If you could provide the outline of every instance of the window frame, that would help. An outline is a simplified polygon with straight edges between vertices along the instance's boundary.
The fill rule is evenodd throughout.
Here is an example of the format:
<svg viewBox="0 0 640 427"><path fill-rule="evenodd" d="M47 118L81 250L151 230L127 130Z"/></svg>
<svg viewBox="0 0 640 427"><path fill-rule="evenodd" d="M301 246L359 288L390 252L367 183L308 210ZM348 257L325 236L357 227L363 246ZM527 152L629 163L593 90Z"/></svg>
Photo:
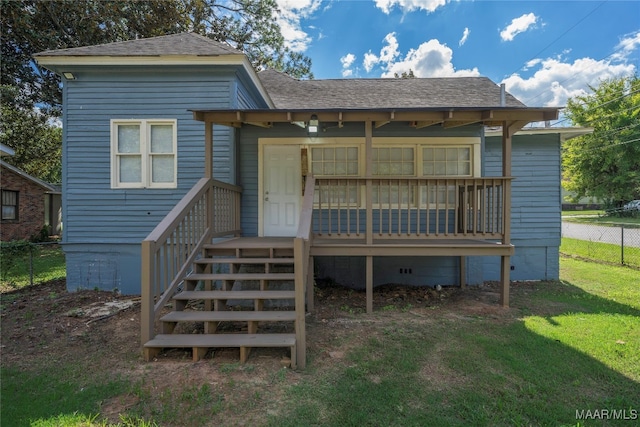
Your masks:
<svg viewBox="0 0 640 427"><path fill-rule="evenodd" d="M177 140L177 119L112 119L110 123L111 153L111 189L170 189L177 188L178 163ZM153 182L152 176L153 170L153 165L152 158L158 155L151 152L151 128L155 125L167 125L172 127L171 153L161 153L160 155L173 156L173 179L169 182ZM139 154L120 153L118 150L118 128L122 125L138 125L140 130L140 146ZM141 182L120 182L120 159L126 155L133 156L140 156L141 160Z"/></svg>
<svg viewBox="0 0 640 427"><path fill-rule="evenodd" d="M6 222L19 222L19 191L13 190L2 189L0 193L0 215L1 221ZM4 210L5 206L14 207L14 218L4 218ZM15 204L11 204L7 205L4 202L5 197L5 193L12 193L15 197Z"/></svg>

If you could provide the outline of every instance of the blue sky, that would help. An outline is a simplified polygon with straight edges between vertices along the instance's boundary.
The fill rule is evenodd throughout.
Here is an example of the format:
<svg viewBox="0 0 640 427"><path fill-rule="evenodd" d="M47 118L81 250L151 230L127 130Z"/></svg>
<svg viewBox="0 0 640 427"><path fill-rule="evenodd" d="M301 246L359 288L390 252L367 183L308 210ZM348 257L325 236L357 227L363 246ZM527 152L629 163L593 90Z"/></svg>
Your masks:
<svg viewBox="0 0 640 427"><path fill-rule="evenodd" d="M278 19L289 47L310 57L313 62L312 71L317 79L340 78L370 78L389 77L410 69L419 77L485 76L497 83L506 83L508 91L530 106L564 106L569 97L587 93L589 85L596 85L601 80L640 72L640 0L577 1L429 0L277 0L281 10Z"/></svg>

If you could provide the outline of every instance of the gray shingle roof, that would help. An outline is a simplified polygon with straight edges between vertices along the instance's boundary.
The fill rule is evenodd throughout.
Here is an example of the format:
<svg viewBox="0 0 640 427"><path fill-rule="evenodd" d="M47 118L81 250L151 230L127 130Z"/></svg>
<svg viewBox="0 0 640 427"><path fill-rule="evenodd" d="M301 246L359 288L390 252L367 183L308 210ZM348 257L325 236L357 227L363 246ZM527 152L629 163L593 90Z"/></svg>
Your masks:
<svg viewBox="0 0 640 427"><path fill-rule="evenodd" d="M34 56L153 56L181 55L202 56L242 55L242 52L228 45L194 33L180 33L170 35L90 46L65 49L50 50L38 53Z"/></svg>
<svg viewBox="0 0 640 427"><path fill-rule="evenodd" d="M266 70L257 74L278 109L397 109L408 108L493 108L500 107L500 87L486 77L417 78L405 79L348 79L326 80L298 80L273 70ZM526 106L507 92L505 107L521 108Z"/></svg>

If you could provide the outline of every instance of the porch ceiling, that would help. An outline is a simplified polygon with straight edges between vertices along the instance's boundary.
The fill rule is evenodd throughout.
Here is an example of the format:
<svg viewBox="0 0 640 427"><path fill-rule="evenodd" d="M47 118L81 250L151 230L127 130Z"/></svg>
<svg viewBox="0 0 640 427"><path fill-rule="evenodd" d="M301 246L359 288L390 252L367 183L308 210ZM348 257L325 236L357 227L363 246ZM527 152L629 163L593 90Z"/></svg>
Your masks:
<svg viewBox="0 0 640 427"><path fill-rule="evenodd" d="M372 122L375 127L380 127L392 122L406 122L410 126L418 128L435 125L440 125L444 127L454 127L477 123L481 123L487 126L502 126L505 122L509 123L518 122L524 124L532 122L554 120L558 119L558 108L520 108L501 107L497 108L436 108L414 109L336 110L307 110L276 109L262 110L255 109L247 110L192 110L194 119L203 122L236 127L240 127L244 124L266 127L270 127L275 123L293 123L308 122L314 113L320 122L330 123L363 122Z"/></svg>

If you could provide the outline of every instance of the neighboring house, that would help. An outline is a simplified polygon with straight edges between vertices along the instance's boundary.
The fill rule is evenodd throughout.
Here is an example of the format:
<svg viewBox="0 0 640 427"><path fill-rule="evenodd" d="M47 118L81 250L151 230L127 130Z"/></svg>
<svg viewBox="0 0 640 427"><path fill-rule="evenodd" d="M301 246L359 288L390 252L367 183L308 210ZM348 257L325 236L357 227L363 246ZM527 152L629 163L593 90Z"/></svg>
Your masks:
<svg viewBox="0 0 640 427"><path fill-rule="evenodd" d="M0 241L7 241L29 239L39 236L45 226L49 235L57 235L60 231L61 192L59 188L36 178L0 159L1 222L0 231ZM8 153L3 146L3 152Z"/></svg>
<svg viewBox="0 0 640 427"><path fill-rule="evenodd" d="M37 53L37 62L63 76L64 116L63 174L64 248L67 256L67 288L117 288L126 293L143 293L142 338L149 359L162 347L191 347L197 360L210 347L240 347L243 361L251 347L273 346L292 347L292 364L305 365L304 309L313 307L313 275L331 276L339 283L367 289L367 311L373 310L372 286L383 283L461 285L499 279L502 305L507 306L510 274L520 279L552 279L558 276L557 251L560 237L559 136L544 136L540 142L525 138L520 146L512 136L527 123L556 119L556 108L528 108L487 78L297 80L269 69L256 74L243 53L195 34L180 34L134 41ZM294 321L296 334L256 334L262 321ZM170 334L177 323L196 320L205 323L205 337ZM221 320L244 320L249 333L222 336L214 333ZM253 299L256 312L224 312L225 302L237 298ZM294 312L264 311L265 299L295 299ZM160 336L153 325L160 309L173 298L176 311L162 318ZM188 299L203 299L206 311L193 313L183 310ZM544 216L526 212L534 202L547 207ZM484 126L502 126L498 137L485 137ZM520 180L523 198L510 195ZM295 282L292 292L275 282ZM535 164L546 165L538 180ZM256 288L247 292L250 279Z"/></svg>

